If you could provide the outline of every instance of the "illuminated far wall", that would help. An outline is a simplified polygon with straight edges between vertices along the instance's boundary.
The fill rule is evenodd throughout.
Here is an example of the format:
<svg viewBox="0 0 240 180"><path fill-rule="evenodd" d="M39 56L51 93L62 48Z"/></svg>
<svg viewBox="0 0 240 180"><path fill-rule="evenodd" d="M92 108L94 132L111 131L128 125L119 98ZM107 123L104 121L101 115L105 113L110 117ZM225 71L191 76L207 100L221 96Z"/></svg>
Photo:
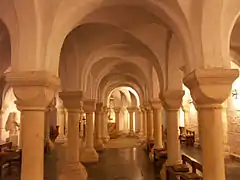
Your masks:
<svg viewBox="0 0 240 180"><path fill-rule="evenodd" d="M13 90L14 89L10 88L9 89L5 95L3 102L2 112L3 112L0 124L1 137L0 138L3 142L4 141L8 138L9 138L9 131L6 131L6 124L8 117L11 112L15 112L16 114L16 122L19 123L20 123L20 118L21 114L19 110L17 108L15 103L16 99L15 94L14 96Z"/></svg>

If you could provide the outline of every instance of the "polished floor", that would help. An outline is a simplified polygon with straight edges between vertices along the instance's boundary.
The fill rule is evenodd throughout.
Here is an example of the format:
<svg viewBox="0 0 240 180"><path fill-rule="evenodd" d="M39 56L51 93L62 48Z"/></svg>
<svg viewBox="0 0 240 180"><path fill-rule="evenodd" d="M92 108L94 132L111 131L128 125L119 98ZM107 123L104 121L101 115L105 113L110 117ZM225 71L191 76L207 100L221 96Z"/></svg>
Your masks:
<svg viewBox="0 0 240 180"><path fill-rule="evenodd" d="M90 164L86 165L89 177L89 180L159 180L159 169L155 168L153 164L149 160L148 156L142 148L140 148L137 139L123 137L118 139L112 140L106 145L107 149L100 154L100 162L95 164ZM54 153L45 158L45 180L57 180L58 175L57 166L57 158ZM226 167L226 172L227 180L240 180L240 164L229 159L225 161ZM187 154L192 157L201 162L201 150L194 148L187 148L183 146L182 148L182 152ZM18 168L14 168L10 176L8 173L4 172L5 176L1 177L0 180L20 180L20 174Z"/></svg>
<svg viewBox="0 0 240 180"><path fill-rule="evenodd" d="M159 179L159 171L155 171L153 164L151 163L150 162L146 154L142 149L133 147L135 148L133 148L107 149L107 150L100 154L100 163L90 165L86 165L89 176L89 180L155 180Z"/></svg>

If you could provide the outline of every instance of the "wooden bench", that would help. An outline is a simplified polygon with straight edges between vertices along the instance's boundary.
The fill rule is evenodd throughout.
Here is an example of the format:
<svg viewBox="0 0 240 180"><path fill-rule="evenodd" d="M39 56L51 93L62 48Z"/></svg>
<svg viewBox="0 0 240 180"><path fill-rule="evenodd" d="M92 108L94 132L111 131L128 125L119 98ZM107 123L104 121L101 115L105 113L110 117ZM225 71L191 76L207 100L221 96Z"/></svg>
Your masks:
<svg viewBox="0 0 240 180"><path fill-rule="evenodd" d="M186 132L186 146L194 146L195 140L195 132L187 129Z"/></svg>
<svg viewBox="0 0 240 180"><path fill-rule="evenodd" d="M8 142L0 144L0 180L2 176L2 168L6 165L8 165L8 171L9 175L11 173L12 165L13 163L18 162L21 169L21 150L13 149L12 142Z"/></svg>
<svg viewBox="0 0 240 180"><path fill-rule="evenodd" d="M186 146L194 146L195 140L195 132L187 129L186 128L186 131L184 127L179 127L180 131L179 140L180 138L180 143L182 144L186 144Z"/></svg>
<svg viewBox="0 0 240 180"><path fill-rule="evenodd" d="M180 176L180 179L183 180L190 180L192 179L197 180L201 180L203 179L202 176L201 176L196 172L199 171L202 173L203 171L202 165L194 159L189 156L185 154L182 155L182 160L183 164L189 164L187 165L191 166L192 171L188 172L190 173L185 173Z"/></svg>

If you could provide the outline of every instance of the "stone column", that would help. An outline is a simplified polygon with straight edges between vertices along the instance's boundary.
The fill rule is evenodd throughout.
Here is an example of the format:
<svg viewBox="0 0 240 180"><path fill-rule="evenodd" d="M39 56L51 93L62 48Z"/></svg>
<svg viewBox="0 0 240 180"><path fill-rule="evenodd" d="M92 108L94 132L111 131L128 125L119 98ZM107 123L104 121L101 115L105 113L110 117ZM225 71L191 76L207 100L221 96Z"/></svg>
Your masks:
<svg viewBox="0 0 240 180"><path fill-rule="evenodd" d="M88 101L84 101L84 105L83 107L84 111L86 114L86 137L85 135L86 144L82 152L80 159L81 162L88 163L92 163L97 162L99 161L99 157L98 154L94 148L93 142L94 140L93 136L94 130L94 121L93 119L94 113L96 109L96 104L95 100L86 100Z"/></svg>
<svg viewBox="0 0 240 180"><path fill-rule="evenodd" d="M134 115L135 110L136 112L136 107L129 107L127 108L129 115L130 128L129 131L129 136L134 136L135 135L134 131L133 127L134 129L133 125L134 127L133 123L134 117L133 119Z"/></svg>
<svg viewBox="0 0 240 180"><path fill-rule="evenodd" d="M151 141L154 140L154 134L153 119L153 112L152 108L148 105L146 106L147 116L147 141Z"/></svg>
<svg viewBox="0 0 240 180"><path fill-rule="evenodd" d="M202 69L196 70L191 73L184 78L184 84L190 89L192 97L195 103L197 108L198 114L199 127L202 151L203 178L205 180L225 180L224 152L223 135L222 110L222 103L227 99L230 94L232 88L232 84L237 77L239 77L239 71L232 69L225 69L215 68L213 69Z"/></svg>
<svg viewBox="0 0 240 180"><path fill-rule="evenodd" d="M34 176L34 180L44 180L44 131L45 111L47 107L53 98L55 92L59 86L59 79L45 72L20 72L12 73L6 73L6 79L8 83L13 89L15 95L17 99L16 104L18 108L21 112L21 129L22 127L21 136L23 138L22 145L22 157L21 180L32 180ZM33 164L33 161L38 162Z"/></svg>
<svg viewBox="0 0 240 180"><path fill-rule="evenodd" d="M162 149L163 147L162 126L162 104L160 100L153 100L155 101L151 101L152 109L153 107L154 117L154 148L157 149Z"/></svg>
<svg viewBox="0 0 240 180"><path fill-rule="evenodd" d="M119 134L120 130L120 114L121 108L120 107L116 107L114 108L115 116L116 129L116 133Z"/></svg>
<svg viewBox="0 0 240 180"><path fill-rule="evenodd" d="M66 138L64 133L65 123L65 112L64 107L61 107L61 106L57 108L57 114L58 114L57 118L59 129L59 134L56 140L57 143L62 143L66 142Z"/></svg>
<svg viewBox="0 0 240 180"><path fill-rule="evenodd" d="M84 116L83 105L81 105L80 110L80 120L79 135L79 145L80 143L79 148L81 154L81 151L84 145L84 121L83 120Z"/></svg>
<svg viewBox="0 0 240 180"><path fill-rule="evenodd" d="M144 140L144 111L143 107L140 107L139 111L140 115L140 126L139 130L140 128L139 135L138 133L139 138L143 138Z"/></svg>
<svg viewBox="0 0 240 180"><path fill-rule="evenodd" d="M144 118L144 137L147 141L147 137L148 131L147 132L148 123L148 118L146 108L143 107L142 109Z"/></svg>
<svg viewBox="0 0 240 180"><path fill-rule="evenodd" d="M103 117L104 115L103 120L103 135L102 139L104 143L107 143L108 142L110 138L108 132L108 109L105 105L103 108Z"/></svg>
<svg viewBox="0 0 240 180"><path fill-rule="evenodd" d="M102 121L103 121L102 117L103 107L103 103L98 103L96 104L95 119L95 136L94 147L97 151L101 151L105 149L105 145L103 144L102 137Z"/></svg>
<svg viewBox="0 0 240 180"><path fill-rule="evenodd" d="M79 161L80 157L79 152L79 129L80 109L82 97L82 92L80 91L75 91L73 92L61 92L59 93L59 97L63 100L63 104L64 106L67 110L68 114L67 139L67 159L65 173L61 174L60 179L87 179L87 173L85 168Z"/></svg>
<svg viewBox="0 0 240 180"><path fill-rule="evenodd" d="M181 106L182 102L182 98L184 94L184 91L180 90L168 90L163 93L163 98L164 107L166 112L167 130L167 150L168 156L167 163L168 165L172 165L177 164L181 162L180 145L179 137L178 133L179 125L179 110Z"/></svg>

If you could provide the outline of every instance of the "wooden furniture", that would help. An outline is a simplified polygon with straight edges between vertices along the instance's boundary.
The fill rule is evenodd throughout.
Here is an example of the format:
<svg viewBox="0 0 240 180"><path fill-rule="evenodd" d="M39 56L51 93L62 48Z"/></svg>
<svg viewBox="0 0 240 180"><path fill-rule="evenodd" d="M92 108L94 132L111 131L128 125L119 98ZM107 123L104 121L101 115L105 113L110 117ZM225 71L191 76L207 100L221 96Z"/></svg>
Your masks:
<svg viewBox="0 0 240 180"><path fill-rule="evenodd" d="M21 150L18 149L14 149L11 142L1 142L0 145L0 180L2 176L2 170L3 166L8 165L8 172L10 175L12 167L13 163L18 163L20 168L21 168Z"/></svg>
<svg viewBox="0 0 240 180"><path fill-rule="evenodd" d="M166 169L166 179L169 180L179 180L181 174L182 175L184 173L188 173L189 171L189 167L188 169L187 165L183 164L180 164L172 166L167 166Z"/></svg>
<svg viewBox="0 0 240 180"><path fill-rule="evenodd" d="M158 167L162 168L163 164L166 162L168 155L167 157L167 152L165 148L161 148L163 149L154 149L154 165L158 166Z"/></svg>
<svg viewBox="0 0 240 180"><path fill-rule="evenodd" d="M195 140L195 132L184 128L185 127L179 127L180 131L179 140L180 138L180 143L182 144L186 144L186 146L194 146Z"/></svg>
<svg viewBox="0 0 240 180"><path fill-rule="evenodd" d="M186 130L186 146L194 146L195 140L195 132L190 130Z"/></svg>
<svg viewBox="0 0 240 180"><path fill-rule="evenodd" d="M202 174L203 170L202 165L194 159L189 156L185 154L183 154L182 157L183 164L189 164L187 165L191 166L192 171L188 173L185 173L180 176L181 178L179 179L184 180L193 180L191 179L197 180L201 180L203 179L202 176L198 175L197 170L201 172Z"/></svg>
<svg viewBox="0 0 240 180"><path fill-rule="evenodd" d="M154 145L154 140L150 140L152 141L148 141L147 144L147 153L150 153Z"/></svg>

